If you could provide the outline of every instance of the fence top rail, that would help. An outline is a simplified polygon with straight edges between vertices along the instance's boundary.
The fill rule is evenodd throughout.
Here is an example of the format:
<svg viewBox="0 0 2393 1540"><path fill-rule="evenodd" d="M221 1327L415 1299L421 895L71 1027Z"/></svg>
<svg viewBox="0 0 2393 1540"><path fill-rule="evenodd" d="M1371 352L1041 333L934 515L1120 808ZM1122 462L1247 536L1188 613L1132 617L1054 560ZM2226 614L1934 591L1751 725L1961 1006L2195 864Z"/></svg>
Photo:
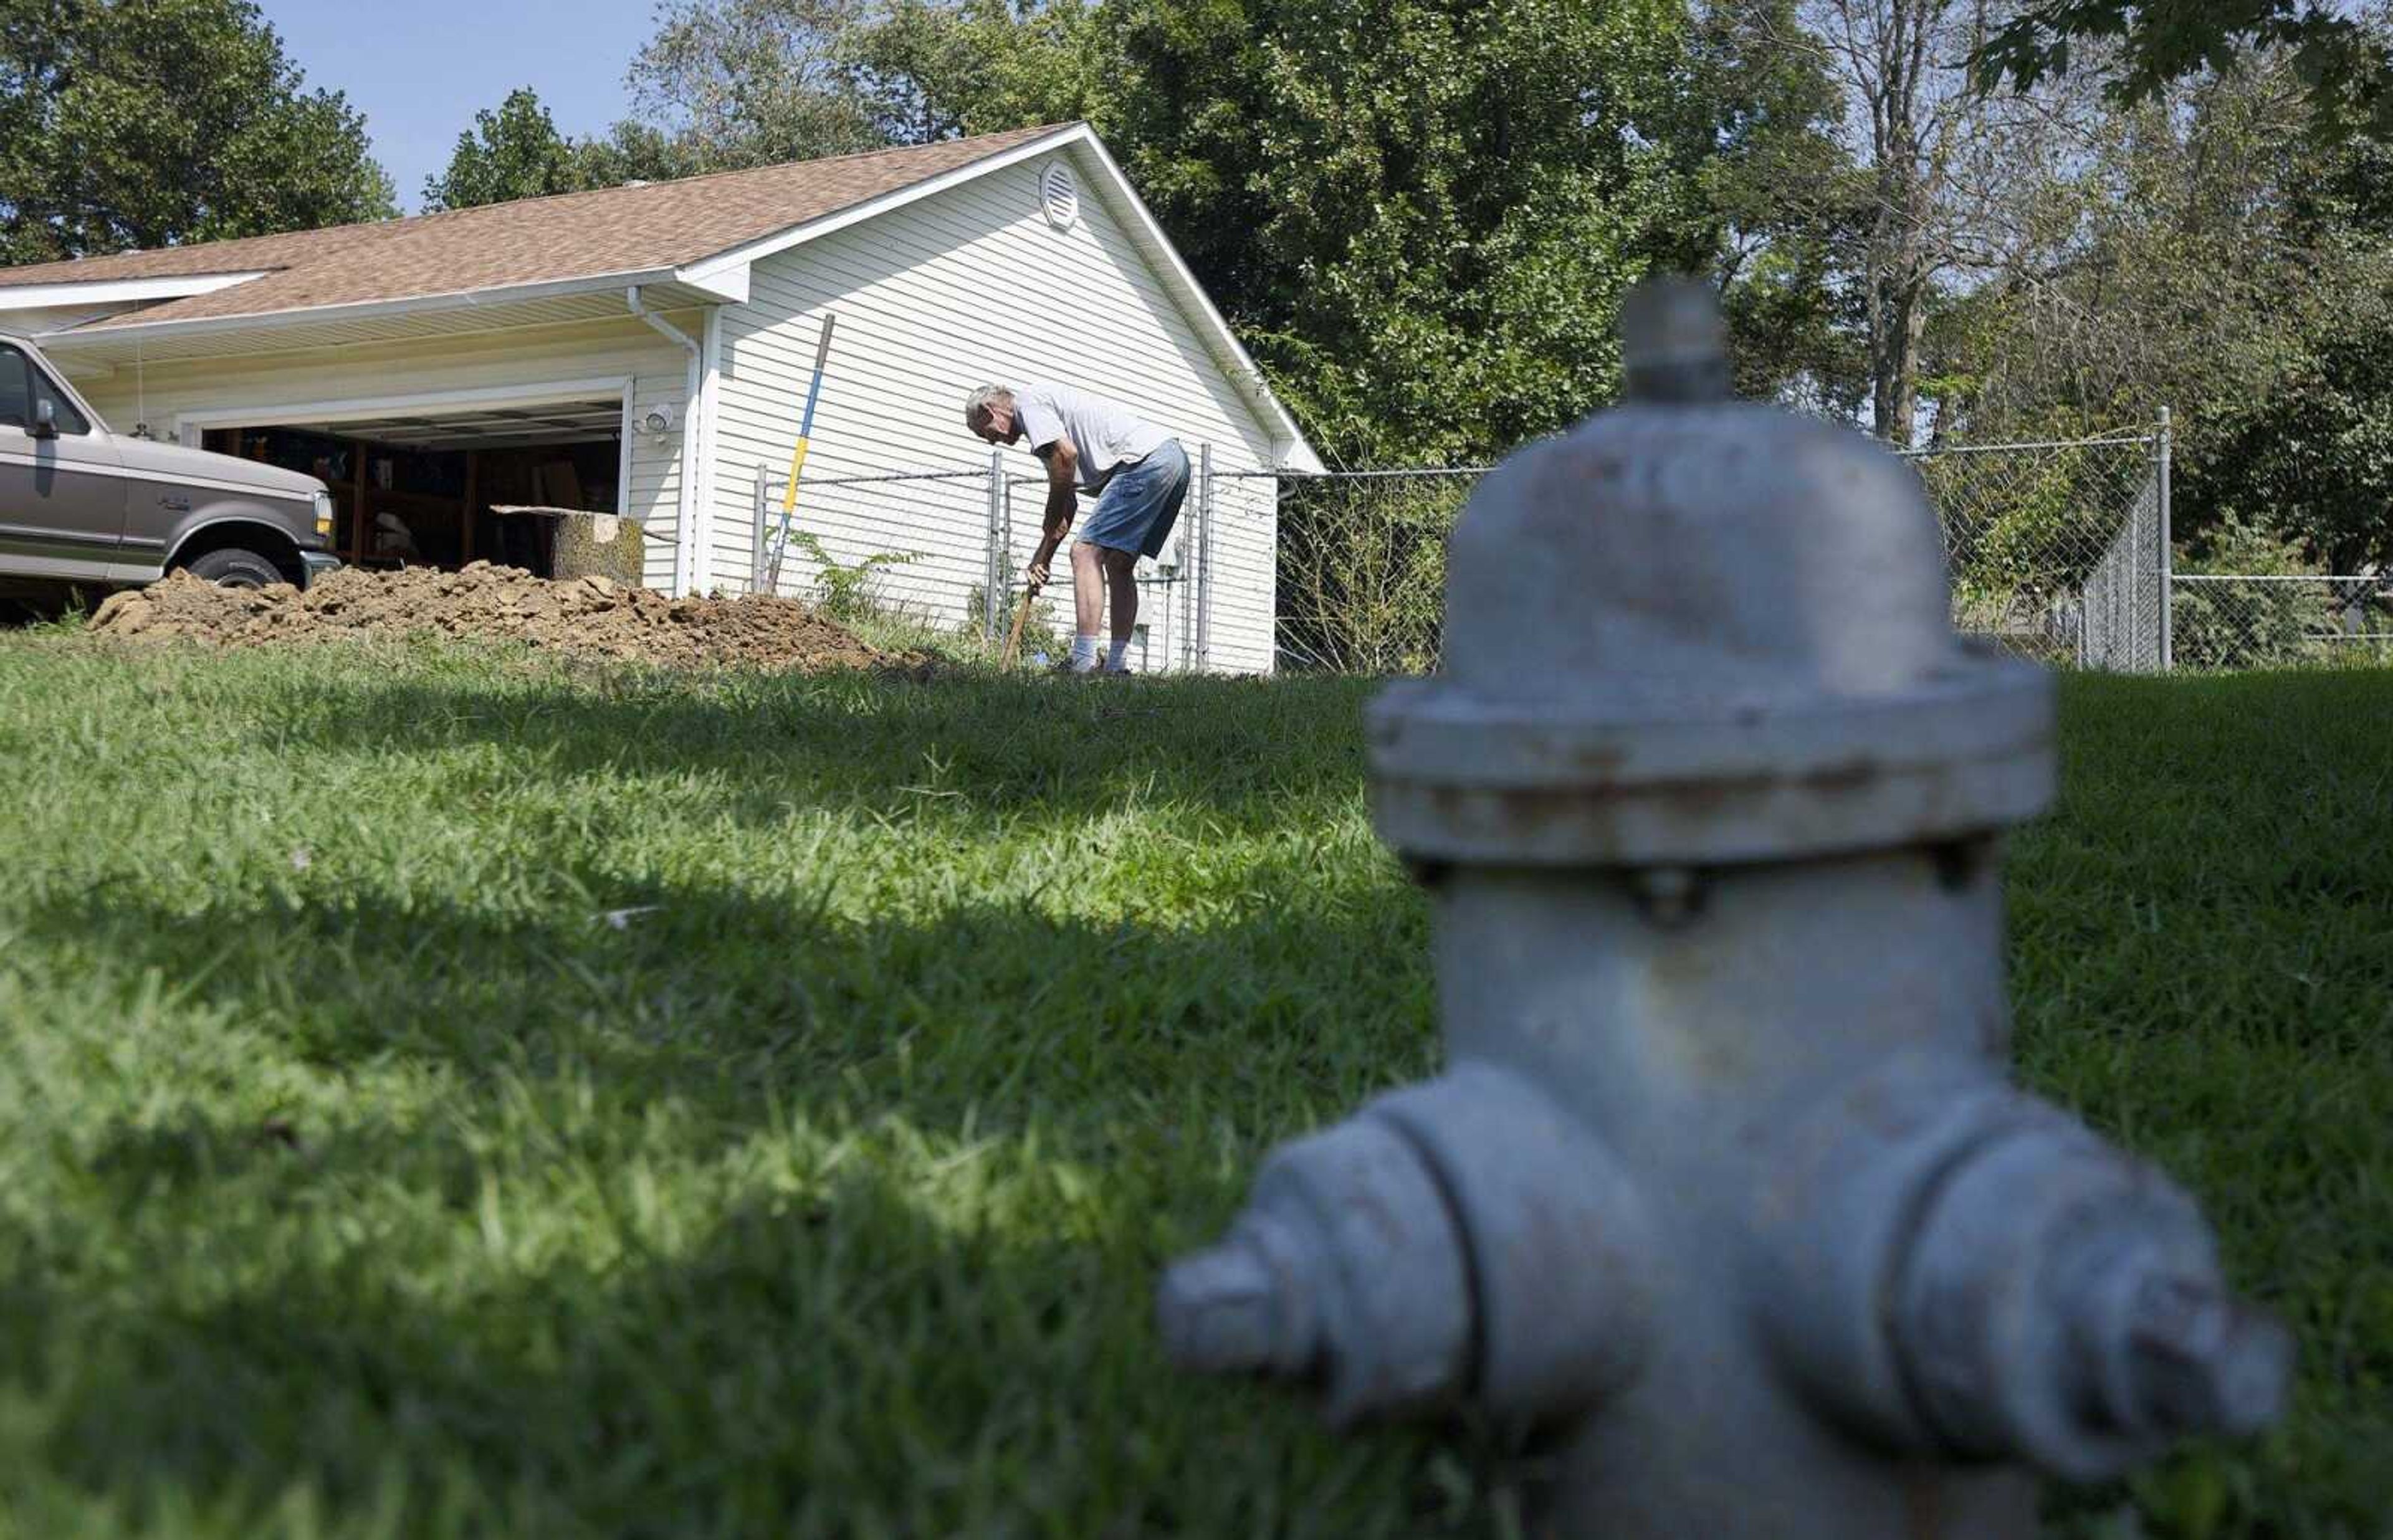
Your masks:
<svg viewBox="0 0 2393 1540"><path fill-rule="evenodd" d="M2160 441L2156 433L2126 432L2111 435L2100 435L2082 438L1917 447L1891 451L1902 459L1920 459L1967 454L2110 447L2152 447Z"/></svg>
<svg viewBox="0 0 2393 1540"><path fill-rule="evenodd" d="M2352 584L2393 588L2393 574L2367 575L2306 575L2190 573L2178 571L2168 575L2176 582Z"/></svg>
<svg viewBox="0 0 2393 1540"><path fill-rule="evenodd" d="M1431 477L1485 475L1496 467L1485 465L1464 465L1445 467L1419 467L1314 472L1289 469L1215 470L1212 475L1223 479L1273 479L1291 481L1328 481Z"/></svg>
<svg viewBox="0 0 2393 1540"><path fill-rule="evenodd" d="M2158 445L2161 437L2153 432L2133 431L2069 439L2034 440L1922 447L1891 451L1905 459L1923 459L1955 455L2099 448L2151 448ZM1313 472L1286 469L1217 469L1213 474L1222 479L1275 479L1291 482L1484 476L1497 467L1484 463L1451 466L1406 467Z"/></svg>

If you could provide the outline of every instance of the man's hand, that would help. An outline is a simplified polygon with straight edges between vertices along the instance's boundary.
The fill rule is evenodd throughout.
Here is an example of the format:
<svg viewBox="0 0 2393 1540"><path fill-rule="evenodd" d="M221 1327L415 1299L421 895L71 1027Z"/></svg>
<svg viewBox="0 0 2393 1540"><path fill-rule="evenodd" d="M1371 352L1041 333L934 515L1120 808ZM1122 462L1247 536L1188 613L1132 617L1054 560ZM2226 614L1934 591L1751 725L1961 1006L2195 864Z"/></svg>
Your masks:
<svg viewBox="0 0 2393 1540"><path fill-rule="evenodd" d="M1057 530L1051 523L1047 528L1041 540L1026 569L1030 587L1034 592L1047 585L1051 577L1051 563L1061 542L1062 531Z"/></svg>

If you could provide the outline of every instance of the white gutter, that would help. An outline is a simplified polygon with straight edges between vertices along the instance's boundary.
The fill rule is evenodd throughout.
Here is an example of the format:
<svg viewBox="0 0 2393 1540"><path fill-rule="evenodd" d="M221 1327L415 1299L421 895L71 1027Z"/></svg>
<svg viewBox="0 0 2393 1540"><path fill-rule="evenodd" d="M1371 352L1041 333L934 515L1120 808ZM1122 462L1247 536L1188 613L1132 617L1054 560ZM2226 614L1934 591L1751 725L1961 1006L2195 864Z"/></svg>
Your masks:
<svg viewBox="0 0 2393 1540"><path fill-rule="evenodd" d="M352 302L215 317L123 321L43 333L46 345L54 346L155 335L175 337L389 319L424 313L472 309L582 294L601 294L631 285L677 281L674 268L654 268L530 283L490 285L480 289L386 300Z"/></svg>
<svg viewBox="0 0 2393 1540"><path fill-rule="evenodd" d="M634 284L624 291L631 313L681 346L688 356L687 379L682 423L682 463L677 481L677 516L673 584L676 597L690 593L696 580L694 555L697 548L695 510L700 460L703 351L700 343L644 307L639 287Z"/></svg>
<svg viewBox="0 0 2393 1540"><path fill-rule="evenodd" d="M693 591L705 591L715 586L713 521L717 516L715 495L722 343L723 307L716 305L706 308L703 320L700 406L700 475L696 503L700 513L694 550Z"/></svg>

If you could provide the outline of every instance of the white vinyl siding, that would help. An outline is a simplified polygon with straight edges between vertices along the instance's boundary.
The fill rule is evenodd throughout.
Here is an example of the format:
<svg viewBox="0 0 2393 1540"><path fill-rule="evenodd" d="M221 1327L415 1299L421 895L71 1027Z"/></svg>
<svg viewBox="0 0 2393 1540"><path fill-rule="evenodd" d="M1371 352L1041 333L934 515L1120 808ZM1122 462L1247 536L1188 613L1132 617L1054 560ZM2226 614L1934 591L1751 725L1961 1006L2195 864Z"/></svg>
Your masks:
<svg viewBox="0 0 2393 1540"><path fill-rule="evenodd" d="M727 589L745 587L751 570L755 467L782 477L801 418L822 316L839 318L794 519L843 564L883 550L919 553L920 560L882 571L881 594L942 624L961 624L971 594L984 583L986 479L866 487L825 487L825 479L901 470L984 470L990 450L962 427L961 401L974 385L1042 377L1118 400L1180 438L1193 463L1208 442L1222 471L1271 465L1272 433L1240 396L1108 204L1098 168L1066 149L1080 185L1079 219L1057 230L1042 215L1038 181L1051 156L1003 169L756 263L748 304L726 308L722 322L712 581ZM1210 641L1213 667L1249 672L1271 669L1275 501L1264 480L1240 484L1218 503ZM1186 608L1174 587L1150 584L1141 604L1152 668L1178 658ZM1016 565L1037 535L1043 489L1026 485L1014 496ZM1072 613L1066 556L1047 597L1062 630ZM794 551L782 567L783 590L802 591L815 569ZM1007 449L1002 463L1010 476L1036 477L1043 467L1023 450ZM1195 535L1196 494L1193 486L1181 533Z"/></svg>
<svg viewBox="0 0 2393 1540"><path fill-rule="evenodd" d="M104 378L77 377L78 386L117 431L127 432L145 416L157 438L176 437L178 413L205 411L218 424L228 409L255 409L256 425L290 420L278 409L405 398L441 392L539 385L556 381L628 378L634 382L634 418L650 404L672 407L675 426L661 438L638 432L633 436L626 512L646 525L647 582L661 590L672 587L687 355L628 315L622 320L444 338L435 342L247 356L116 369ZM669 319L695 335L700 313L686 311Z"/></svg>

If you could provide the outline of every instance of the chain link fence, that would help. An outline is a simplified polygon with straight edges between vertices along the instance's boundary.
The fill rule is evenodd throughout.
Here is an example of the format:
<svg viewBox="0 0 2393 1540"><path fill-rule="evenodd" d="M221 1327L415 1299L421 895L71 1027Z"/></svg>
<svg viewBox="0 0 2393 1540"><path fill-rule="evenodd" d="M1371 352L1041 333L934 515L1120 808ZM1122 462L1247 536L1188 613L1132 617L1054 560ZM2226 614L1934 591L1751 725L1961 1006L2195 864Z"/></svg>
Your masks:
<svg viewBox="0 0 2393 1540"><path fill-rule="evenodd" d="M2169 420L2151 430L2039 442L1932 447L1903 453L1941 521L1955 629L2044 663L2108 671L2223 670L2393 660L2393 577L2172 570ZM1446 538L1487 466L1306 473L1216 467L1210 448L1198 446L1188 498L1170 546L1138 569L1142 601L1132 659L1140 672L1187 672L1224 666L1212 643L1223 618L1269 625L1271 660L1279 671L1377 675L1429 673L1437 666L1442 637ZM971 636L994 654L1010 633L1044 516L1045 479L1009 474L995 454L981 465L805 479L785 534L780 506L786 482L757 465L750 589L806 597L838 617L868 610ZM1075 599L1067 548L1025 620L1022 658L1060 657L1074 628ZM1263 541L1264 573L1247 572L1225 593L1214 575L1224 520L1242 546ZM1261 630L1230 667L1256 666Z"/></svg>
<svg viewBox="0 0 2393 1540"><path fill-rule="evenodd" d="M1425 673L1434 669L1439 653L1443 615L1446 537L1486 466L1444 469L1400 469L1325 474L1253 473L1275 479L1277 518L1275 653L1282 670L1360 674Z"/></svg>
<svg viewBox="0 0 2393 1540"><path fill-rule="evenodd" d="M2393 580L2384 576L2178 573L2171 581L2176 666L2200 670L2233 670L2393 663Z"/></svg>
<svg viewBox="0 0 2393 1540"><path fill-rule="evenodd" d="M1936 448L1905 453L1942 528L1956 629L2042 661L2098 669L2150 672L2169 667L2168 439L2164 422L2158 431L2060 441ZM1278 647L1283 668L1355 673L1419 673L1433 671L1439 654L1446 535L1486 466L1279 476Z"/></svg>
<svg viewBox="0 0 2393 1540"><path fill-rule="evenodd" d="M791 509L787 476L759 463L753 469L748 591L804 599L836 620L870 613L974 643L993 657L1011 642L1017 615L1022 624L1018 656L1034 664L1063 657L1075 626L1077 594L1068 543L1052 563L1051 581L1025 607L1026 571L1040 540L1047 487L1045 477L1009 475L1000 453L981 465L803 478ZM1170 539L1157 557L1139 563L1140 610L1130 659L1139 672L1185 672L1209 666L1214 476L1209 445L1192 457L1192 484Z"/></svg>
<svg viewBox="0 0 2393 1540"><path fill-rule="evenodd" d="M1928 448L1901 456L1916 471L1942 529L1955 629L2042 662L2128 672L2152 672L2168 668L2169 440L2164 418L2160 431L2053 441Z"/></svg>

